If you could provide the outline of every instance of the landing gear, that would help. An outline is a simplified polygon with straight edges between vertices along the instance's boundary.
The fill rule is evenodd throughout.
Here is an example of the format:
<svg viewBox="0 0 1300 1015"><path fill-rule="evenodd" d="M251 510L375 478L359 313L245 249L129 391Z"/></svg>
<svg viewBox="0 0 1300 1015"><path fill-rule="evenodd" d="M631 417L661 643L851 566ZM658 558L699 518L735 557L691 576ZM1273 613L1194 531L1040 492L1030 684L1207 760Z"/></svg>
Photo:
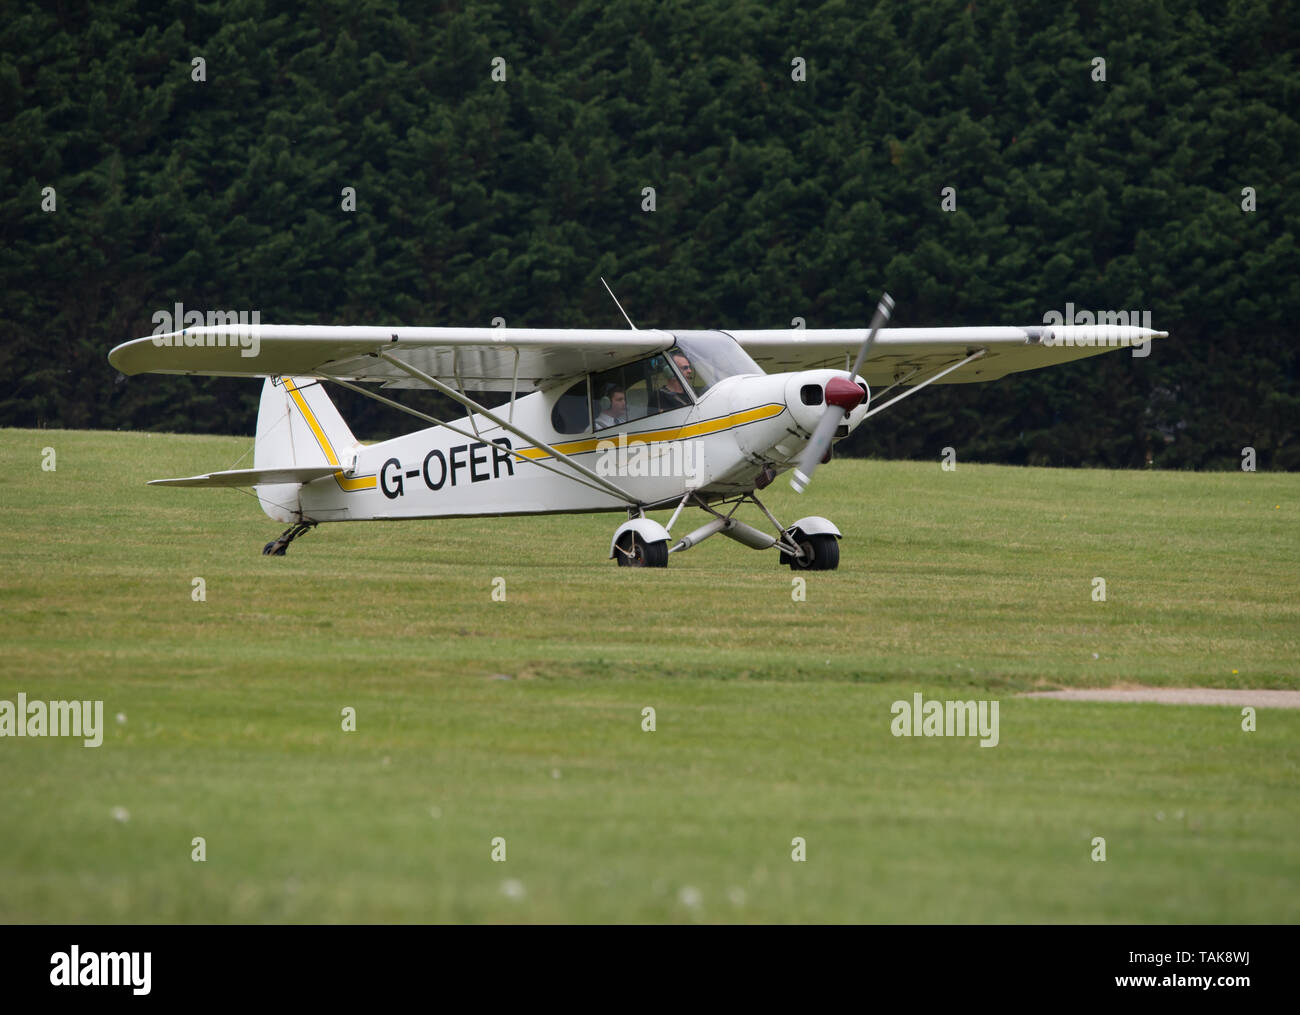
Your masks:
<svg viewBox="0 0 1300 1015"><path fill-rule="evenodd" d="M298 522L288 528L278 537L264 546L261 554L266 555L284 556L290 543L296 538L306 533L317 524L314 520L309 522Z"/></svg>
<svg viewBox="0 0 1300 1015"><path fill-rule="evenodd" d="M839 561L839 544L836 536L829 534L816 534L806 536L800 535L794 540L802 554L797 557L790 555L789 565L792 570L837 570Z"/></svg>
<svg viewBox="0 0 1300 1015"><path fill-rule="evenodd" d="M827 519L819 516L810 516L800 519L787 528L781 525L755 495L747 495L781 533L776 545L780 551L779 564L788 564L792 570L837 570L839 562L839 541L841 534L837 527Z"/></svg>
<svg viewBox="0 0 1300 1015"><path fill-rule="evenodd" d="M638 533L629 531L620 536L615 545L615 556L619 567L654 567L663 568L667 566L668 556L667 541L657 541L647 542Z"/></svg>
<svg viewBox="0 0 1300 1015"><path fill-rule="evenodd" d="M711 501L692 492L684 495L666 526L637 513L617 529L611 541L610 554L621 567L666 567L669 555L686 551L714 535L721 534L752 549L778 549L780 563L798 571L829 571L838 569L840 530L827 519L819 516L806 516L788 526L782 525L751 491L730 497ZM671 530L688 502L692 502L713 518L682 536L671 535ZM734 517L738 509L746 503L754 505L768 520L776 534L762 531ZM718 508L730 505L725 514Z"/></svg>

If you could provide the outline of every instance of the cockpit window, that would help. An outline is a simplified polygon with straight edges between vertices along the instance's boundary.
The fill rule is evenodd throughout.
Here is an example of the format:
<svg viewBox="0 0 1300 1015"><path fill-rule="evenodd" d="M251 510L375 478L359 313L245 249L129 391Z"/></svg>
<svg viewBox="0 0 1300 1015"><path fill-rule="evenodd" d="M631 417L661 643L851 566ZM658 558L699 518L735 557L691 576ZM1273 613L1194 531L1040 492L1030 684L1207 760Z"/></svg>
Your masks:
<svg viewBox="0 0 1300 1015"><path fill-rule="evenodd" d="M553 408L551 418L554 431L561 434L576 434L585 432L589 426L590 418L588 414L588 389L586 377L583 380L573 385L558 398Z"/></svg>
<svg viewBox="0 0 1300 1015"><path fill-rule="evenodd" d="M693 406L692 396L683 383L682 374L672 367L674 350L592 375L592 394L594 427L597 431L676 409Z"/></svg>
<svg viewBox="0 0 1300 1015"><path fill-rule="evenodd" d="M677 344L666 352L591 375L592 424L597 432L649 416L690 406L711 387L724 378L739 375L762 375L763 371L730 336L717 332L676 332Z"/></svg>
<svg viewBox="0 0 1300 1015"><path fill-rule="evenodd" d="M674 362L698 397L722 379L732 376L762 374L762 370L733 338L718 332L676 332L677 344L670 352Z"/></svg>

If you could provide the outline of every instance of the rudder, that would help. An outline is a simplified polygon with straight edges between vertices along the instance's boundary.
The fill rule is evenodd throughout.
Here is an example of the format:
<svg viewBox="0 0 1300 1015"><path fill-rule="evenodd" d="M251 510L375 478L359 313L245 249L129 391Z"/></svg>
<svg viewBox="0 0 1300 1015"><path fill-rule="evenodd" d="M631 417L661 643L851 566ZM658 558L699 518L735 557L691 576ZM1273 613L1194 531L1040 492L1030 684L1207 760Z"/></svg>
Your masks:
<svg viewBox="0 0 1300 1015"><path fill-rule="evenodd" d="M307 377L268 377L264 383L259 409L254 454L254 468L334 465L345 471L351 468L360 446L318 379ZM256 487L265 514L278 521L291 522L301 519L300 484L277 484Z"/></svg>

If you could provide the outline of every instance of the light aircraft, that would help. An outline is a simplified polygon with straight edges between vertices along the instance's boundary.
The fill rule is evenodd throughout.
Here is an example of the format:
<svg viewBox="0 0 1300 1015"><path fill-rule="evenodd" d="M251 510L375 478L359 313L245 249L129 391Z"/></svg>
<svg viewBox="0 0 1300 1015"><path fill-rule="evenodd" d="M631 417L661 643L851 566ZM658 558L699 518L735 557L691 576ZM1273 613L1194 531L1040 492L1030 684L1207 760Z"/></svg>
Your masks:
<svg viewBox="0 0 1300 1015"><path fill-rule="evenodd" d="M814 514L782 524L757 497L780 473L793 469L792 487L803 493L833 445L871 417L930 384L994 380L1010 373L1062 363L1168 334L1135 325L917 328L886 328L894 302L885 294L868 329L688 330L637 329L621 308L630 330L497 328L241 325L198 326L129 341L111 350L108 360L119 372L264 377L251 467L151 483L168 486L252 487L268 517L290 526L262 552L282 556L293 539L324 522L588 512L627 512L611 536L610 555L621 566L664 567L670 556L719 533L753 549L776 549L780 562L800 571L836 569L841 532L830 520ZM429 428L368 446L357 441L326 393L325 381L363 394L434 424ZM442 422L365 387L438 390L468 410L464 417ZM675 536L671 532L686 507L700 508L710 517L694 530ZM735 517L745 503L762 514L762 529ZM509 394L490 409L469 393ZM666 525L646 515L654 509L673 509Z"/></svg>

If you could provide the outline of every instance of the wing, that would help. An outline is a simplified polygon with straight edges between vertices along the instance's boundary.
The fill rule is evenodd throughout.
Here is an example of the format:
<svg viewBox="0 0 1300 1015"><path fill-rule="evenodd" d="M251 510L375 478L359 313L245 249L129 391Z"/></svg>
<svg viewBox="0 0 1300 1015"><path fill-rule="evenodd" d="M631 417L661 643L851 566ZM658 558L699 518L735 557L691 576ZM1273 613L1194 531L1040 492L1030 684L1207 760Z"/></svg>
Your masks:
<svg viewBox="0 0 1300 1015"><path fill-rule="evenodd" d="M1126 325L1035 326L1021 327L884 328L878 332L875 345L860 373L872 385L887 385L913 378L919 381L983 348L986 354L963 369L952 372L935 383L966 383L994 380L1007 374L1059 364L1168 335L1148 328ZM768 373L821 367L847 369L867 334L867 329L777 330L728 331Z"/></svg>
<svg viewBox="0 0 1300 1015"><path fill-rule="evenodd" d="M129 341L111 350L108 361L123 374L162 373L225 376L336 376L355 381L383 382L386 387L418 387L422 384L375 354L380 351L449 383L459 380L468 391L510 391L516 376L520 394L573 376L603 370L668 349L674 341L670 334L656 330L371 327L247 324L204 326Z"/></svg>

